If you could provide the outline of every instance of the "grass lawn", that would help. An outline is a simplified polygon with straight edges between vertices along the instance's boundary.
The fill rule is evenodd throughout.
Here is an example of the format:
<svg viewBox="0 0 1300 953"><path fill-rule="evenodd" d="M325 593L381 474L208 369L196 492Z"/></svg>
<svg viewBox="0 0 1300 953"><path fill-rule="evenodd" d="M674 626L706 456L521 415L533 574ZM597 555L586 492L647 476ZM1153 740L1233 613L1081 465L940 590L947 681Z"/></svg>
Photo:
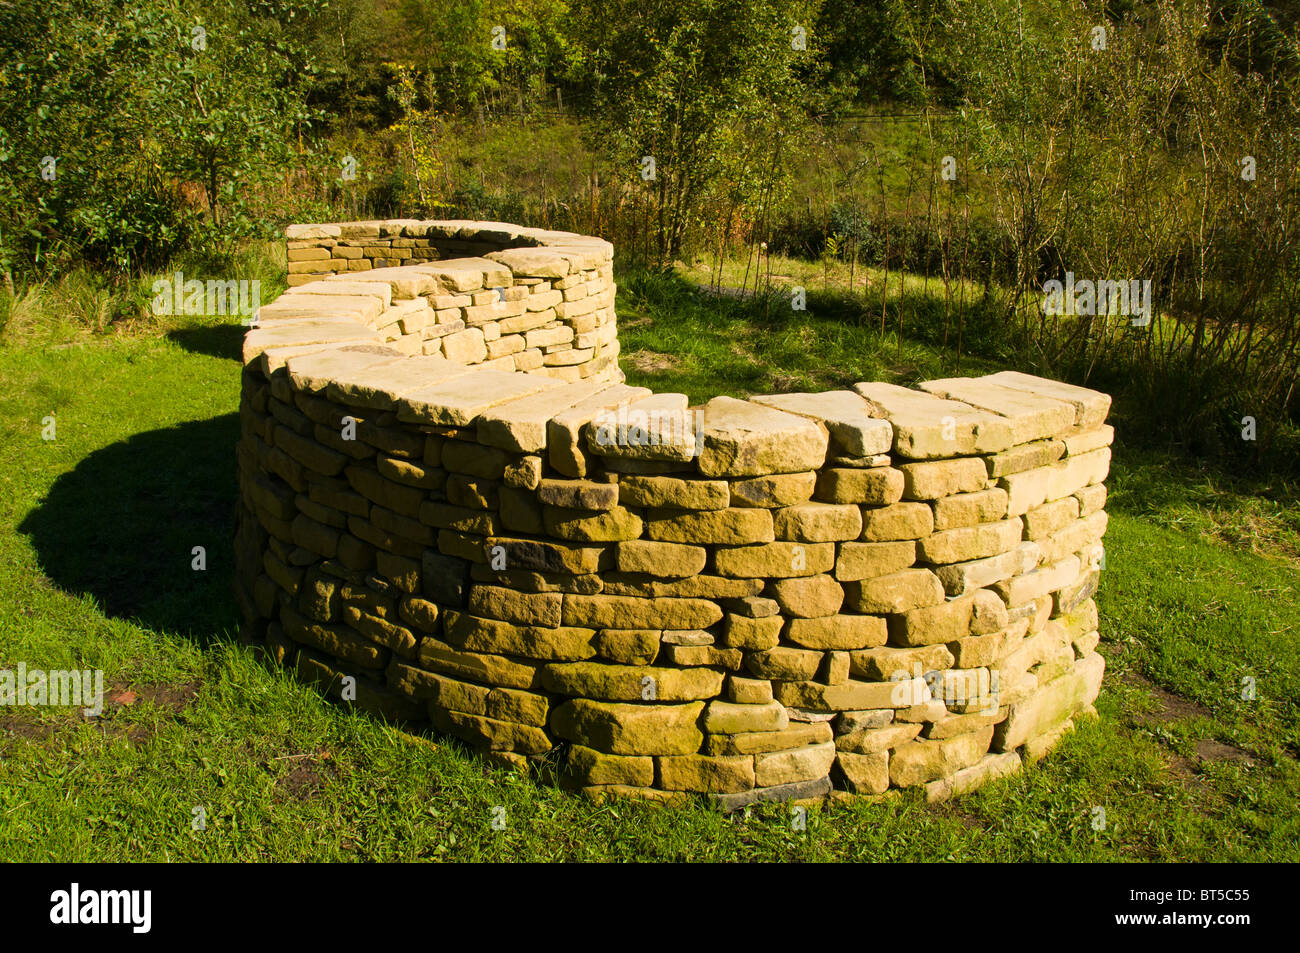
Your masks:
<svg viewBox="0 0 1300 953"><path fill-rule="evenodd" d="M1044 763L945 805L927 807L917 792L879 802L837 803L809 812L806 830L795 830L788 806L772 805L726 818L701 802L673 809L622 801L594 804L487 765L455 741L420 739L328 704L313 691L263 667L234 641L236 614L229 592L238 390L238 327L197 324L162 334L88 338L56 348L31 340L0 346L0 668L97 668L105 670L108 709L95 721L68 709L0 708L0 852L14 860L897 860L1300 860L1300 766L1300 582L1295 511L1255 499L1176 463L1117 447L1100 606L1108 673L1097 705L1102 718L1081 724ZM667 300L627 280L618 302L628 379L693 397L826 387L872 378L909 380L951 372L936 350L914 341L877 340L871 330L801 316L778 321L699 301ZM206 547L207 570L192 569L194 546ZM56 417L55 440L41 439L46 415ZM1243 700L1243 679L1253 679L1255 699ZM970 359L961 374L994 369ZM207 827L193 829L198 807Z"/></svg>

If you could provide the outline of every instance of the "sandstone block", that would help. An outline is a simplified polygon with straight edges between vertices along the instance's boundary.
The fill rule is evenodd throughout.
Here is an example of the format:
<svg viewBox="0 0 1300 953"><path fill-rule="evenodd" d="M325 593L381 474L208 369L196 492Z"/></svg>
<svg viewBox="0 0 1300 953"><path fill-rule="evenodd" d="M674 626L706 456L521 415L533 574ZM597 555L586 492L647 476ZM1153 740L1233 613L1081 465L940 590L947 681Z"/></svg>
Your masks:
<svg viewBox="0 0 1300 953"><path fill-rule="evenodd" d="M851 583L845 588L849 606L856 611L868 614L902 613L915 609L939 605L944 601L944 589L938 577L928 569L905 569L900 571Z"/></svg>
<svg viewBox="0 0 1300 953"><path fill-rule="evenodd" d="M913 565L916 560L917 542L910 540L889 542L841 542L834 575L841 582L851 582L894 574Z"/></svg>
<svg viewBox="0 0 1300 953"><path fill-rule="evenodd" d="M676 705L633 704L574 699L559 706L551 714L551 728L560 737L606 753L625 755L686 755L696 753L704 738L696 724L705 704L701 702Z"/></svg>
<svg viewBox="0 0 1300 953"><path fill-rule="evenodd" d="M957 563L994 556L1013 550L1021 541L1023 522L1019 517L1006 520L941 531L919 541L917 545L920 557L924 561L934 564Z"/></svg>
<svg viewBox="0 0 1300 953"><path fill-rule="evenodd" d="M779 605L788 615L806 618L836 615L844 602L844 589L827 574L808 577L797 577L779 580L770 585L771 594Z"/></svg>
<svg viewBox="0 0 1300 953"><path fill-rule="evenodd" d="M723 673L701 668L678 669L647 666L626 666L590 661L551 663L542 670L541 680L543 687L558 694L611 701L650 701L667 702L714 698L720 693L724 678Z"/></svg>
<svg viewBox="0 0 1300 953"><path fill-rule="evenodd" d="M686 791L718 794L749 791L755 784L754 758L748 755L738 756L685 755L657 758L661 788L670 791Z"/></svg>
<svg viewBox="0 0 1300 953"><path fill-rule="evenodd" d="M805 648L825 650L852 650L884 645L888 635L885 619L876 616L860 615L831 615L818 618L792 618L787 622L784 636L788 641Z"/></svg>
<svg viewBox="0 0 1300 953"><path fill-rule="evenodd" d="M784 707L774 701L758 704L742 704L716 700L708 703L704 711L703 727L706 732L716 734L737 734L747 732L778 731L788 727L788 716Z"/></svg>
<svg viewBox="0 0 1300 953"><path fill-rule="evenodd" d="M866 469L828 467L817 474L816 493L818 499L830 502L868 504L872 506L887 506L898 502L903 496L905 484L904 471L890 467L881 467Z"/></svg>
<svg viewBox="0 0 1300 953"><path fill-rule="evenodd" d="M828 439L825 429L807 419L756 404L727 397L717 397L706 404L702 415L701 450L697 466L705 476L755 476L770 473L787 473L818 469L825 460Z"/></svg>
<svg viewBox="0 0 1300 953"><path fill-rule="evenodd" d="M694 480L663 476L623 475L617 485L619 496L626 505L643 507L694 510L720 510L729 507L730 492L728 484L725 480Z"/></svg>
<svg viewBox="0 0 1300 953"><path fill-rule="evenodd" d="M931 534L935 528L934 513L930 506L922 502L901 502L879 508L863 508L863 528L861 539L865 541L876 542L920 539Z"/></svg>
<svg viewBox="0 0 1300 953"><path fill-rule="evenodd" d="M774 538L772 515L765 509L727 508L720 510L696 511L652 511L647 514L646 535L652 540L686 543L738 544L771 542Z"/></svg>
<svg viewBox="0 0 1300 953"><path fill-rule="evenodd" d="M812 543L831 542L856 539L862 531L862 515L858 506L845 504L803 503L774 511L774 530L777 539Z"/></svg>
<svg viewBox="0 0 1300 953"><path fill-rule="evenodd" d="M729 484L730 501L732 506L772 508L789 506L807 501L812 495L817 479L817 474L813 472L773 474L733 481Z"/></svg>
<svg viewBox="0 0 1300 953"><path fill-rule="evenodd" d="M890 761L890 780L896 787L907 787L950 776L977 763L987 752L994 730L993 725L979 730L943 740L913 741L901 746L892 753Z"/></svg>
<svg viewBox="0 0 1300 953"><path fill-rule="evenodd" d="M903 496L908 499L919 500L935 500L955 494L984 490L987 486L988 480L986 466L981 457L958 457L953 459L938 460L915 463L899 464L904 480Z"/></svg>
<svg viewBox="0 0 1300 953"><path fill-rule="evenodd" d="M821 393L799 393L753 397L750 401L819 421L826 427L831 437L848 456L865 456L887 452L892 444L892 428L887 421L869 417L867 402L853 391L832 391Z"/></svg>
<svg viewBox="0 0 1300 953"><path fill-rule="evenodd" d="M835 759L835 745L829 742L783 751L760 753L754 756L756 784L761 787L774 786L818 779L827 776Z"/></svg>

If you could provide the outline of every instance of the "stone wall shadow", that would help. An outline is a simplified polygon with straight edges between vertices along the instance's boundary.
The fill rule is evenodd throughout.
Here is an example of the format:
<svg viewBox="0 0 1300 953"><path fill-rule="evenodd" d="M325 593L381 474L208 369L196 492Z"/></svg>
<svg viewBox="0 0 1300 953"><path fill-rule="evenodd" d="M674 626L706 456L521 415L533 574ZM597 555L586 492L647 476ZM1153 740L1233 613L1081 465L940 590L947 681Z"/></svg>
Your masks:
<svg viewBox="0 0 1300 953"><path fill-rule="evenodd" d="M74 470L59 476L40 505L25 518L18 529L31 537L43 570L56 585L73 594L91 596L106 615L128 619L151 629L192 639L201 644L238 628L238 614L231 590L233 555L232 541L237 492L235 447L239 437L239 415L233 413L139 434L89 454ZM205 548L206 569L193 569L196 545Z"/></svg>

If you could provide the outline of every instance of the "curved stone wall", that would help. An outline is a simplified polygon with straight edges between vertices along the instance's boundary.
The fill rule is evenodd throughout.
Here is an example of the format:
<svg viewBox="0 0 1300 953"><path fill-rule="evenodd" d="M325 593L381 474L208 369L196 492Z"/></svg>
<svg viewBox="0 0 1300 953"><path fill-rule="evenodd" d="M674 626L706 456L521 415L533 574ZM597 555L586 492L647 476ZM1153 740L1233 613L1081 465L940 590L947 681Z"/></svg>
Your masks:
<svg viewBox="0 0 1300 953"><path fill-rule="evenodd" d="M626 386L617 365L610 244L598 239L492 223L396 222L294 227L291 242L336 241L362 227L381 235L438 236L437 254L468 248L475 256L334 275L299 284L266 308L245 338L236 587L249 636L332 695L388 718L433 725L515 765L553 760L564 783L591 793L710 793L727 809L760 800L820 797L835 787L867 795L921 785L932 800L968 789L1041 756L1092 705L1103 674L1095 603L1112 432L1107 395L1013 372L904 387L869 382L836 392L714 399L694 409L684 396Z"/></svg>

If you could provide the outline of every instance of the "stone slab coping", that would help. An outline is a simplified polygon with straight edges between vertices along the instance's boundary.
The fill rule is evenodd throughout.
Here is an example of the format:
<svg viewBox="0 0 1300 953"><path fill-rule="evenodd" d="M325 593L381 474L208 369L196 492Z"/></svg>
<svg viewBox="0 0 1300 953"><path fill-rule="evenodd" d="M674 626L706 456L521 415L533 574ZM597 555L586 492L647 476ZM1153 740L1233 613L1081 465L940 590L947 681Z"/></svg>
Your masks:
<svg viewBox="0 0 1300 953"><path fill-rule="evenodd" d="M916 389L880 382L861 382L850 390L755 396L745 400L716 397L700 409L698 432L683 395L649 395L638 400L602 402L601 394L615 395L622 381L585 381L567 385L539 371L506 371L456 364L441 357L404 356L385 345L373 329L387 323L380 315L425 295L445 295L511 283L515 278L554 279L611 262L613 246L603 239L495 222L381 220L364 222L294 225L285 230L287 240L369 237L434 237L510 245L485 256L442 260L329 276L292 288L260 312L258 323L244 338L243 358L269 375L283 367L295 385L356 406L395 411L401 420L421 426L477 426L488 445L542 455L557 433L568 446L577 438L573 408L588 408L591 417L614 406L626 418L620 427L672 429L674 413L691 438L682 446L643 447L588 438L590 451L605 458L695 460L702 473L733 477L820 468L836 453L866 459L889 452L914 461L993 453L1067 431L1099 428L1110 406L1108 394L1018 372L921 382Z"/></svg>

